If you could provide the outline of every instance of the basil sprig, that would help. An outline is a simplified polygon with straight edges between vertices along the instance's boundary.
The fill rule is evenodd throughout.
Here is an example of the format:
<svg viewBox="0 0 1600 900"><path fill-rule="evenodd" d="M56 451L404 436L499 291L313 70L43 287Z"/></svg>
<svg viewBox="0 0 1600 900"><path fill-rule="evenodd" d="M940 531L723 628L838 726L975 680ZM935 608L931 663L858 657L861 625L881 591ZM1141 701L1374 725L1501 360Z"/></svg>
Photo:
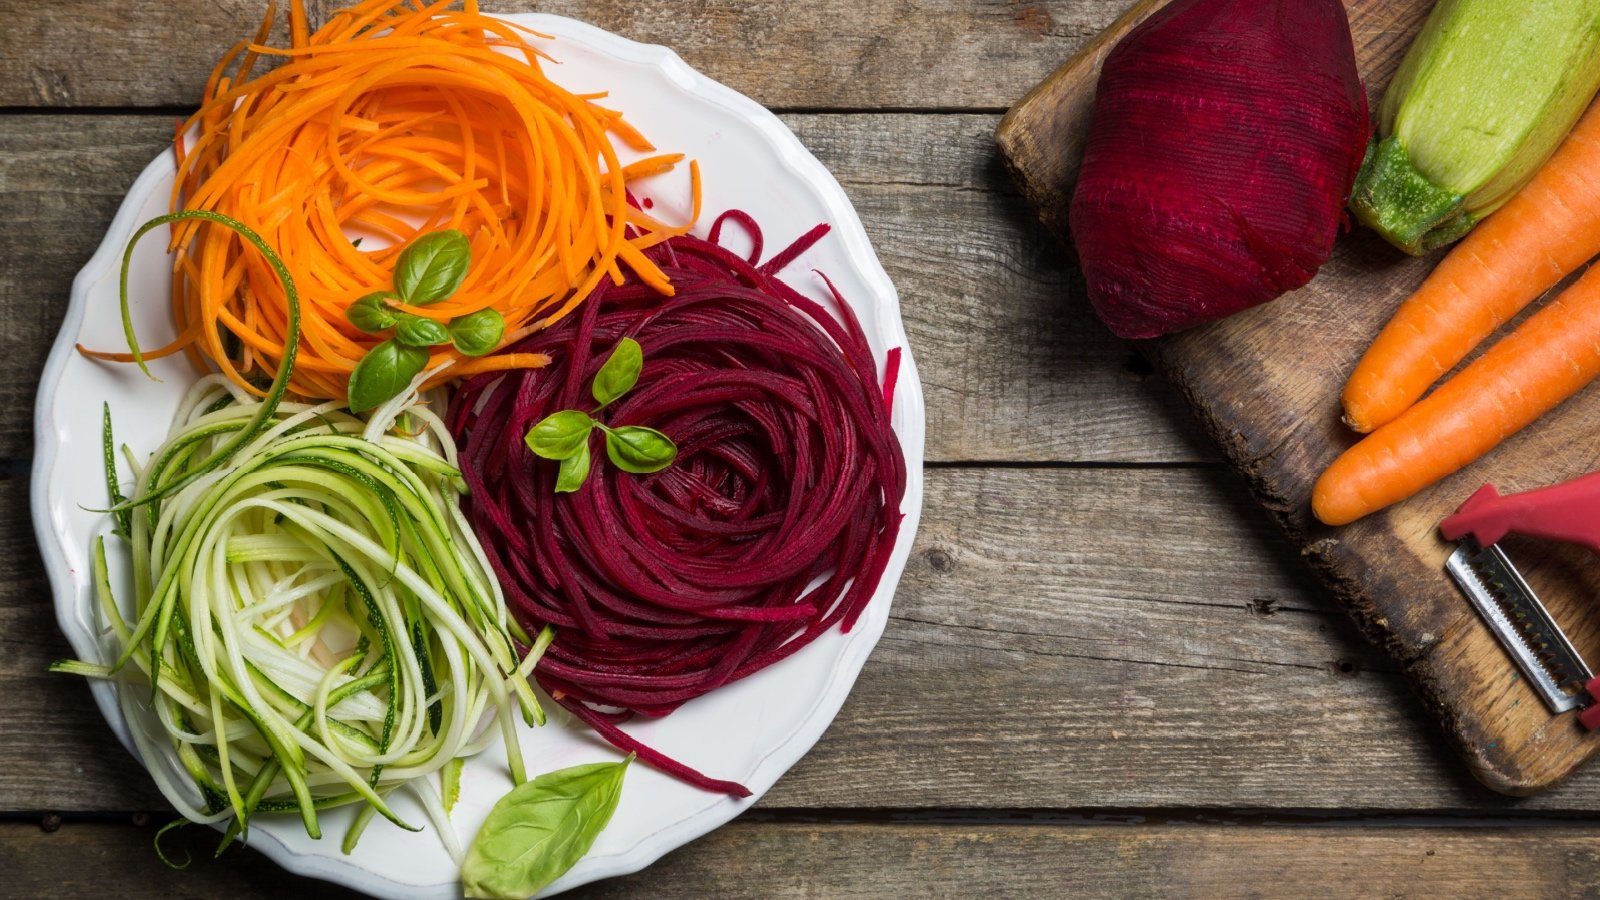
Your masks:
<svg viewBox="0 0 1600 900"><path fill-rule="evenodd" d="M346 309L346 319L360 331L377 334L393 330L393 337L371 348L358 362L349 380L348 401L352 411L367 411L391 399L403 391L428 364L428 347L453 344L462 355L477 357L493 351L504 337L505 321L498 311L486 309L451 319L448 323L402 311L389 302L395 299L412 306L426 306L445 300L461 287L470 265L470 243L464 233L451 229L422 235L411 242L398 256L393 275L393 290L373 292L362 297Z"/></svg>
<svg viewBox="0 0 1600 900"><path fill-rule="evenodd" d="M581 765L541 775L512 789L498 800L476 835L461 868L462 885L465 897L518 900L534 895L572 868L590 849L600 833L606 827L616 810L627 768L634 757L632 753L621 762Z"/></svg>
<svg viewBox="0 0 1600 900"><path fill-rule="evenodd" d="M641 426L608 426L595 419L592 414L577 410L564 410L549 415L533 426L525 435L525 443L534 454L560 463L555 491L574 492L586 481L591 465L589 438L596 428L604 433L608 457L617 468L633 474L648 474L662 470L672 463L678 453L675 443L659 430ZM596 413L631 390L637 382L643 367L642 348L633 338L621 339L595 376L590 390L597 403Z"/></svg>

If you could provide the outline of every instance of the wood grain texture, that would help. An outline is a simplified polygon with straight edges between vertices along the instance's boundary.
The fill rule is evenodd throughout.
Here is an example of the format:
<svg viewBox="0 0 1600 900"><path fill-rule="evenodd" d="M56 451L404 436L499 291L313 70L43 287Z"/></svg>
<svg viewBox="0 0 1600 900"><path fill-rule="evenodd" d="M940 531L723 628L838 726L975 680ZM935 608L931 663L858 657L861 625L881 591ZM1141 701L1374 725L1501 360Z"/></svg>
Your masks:
<svg viewBox="0 0 1600 900"><path fill-rule="evenodd" d="M1443 723L1477 776L1496 790L1518 795L1541 791L1560 781L1600 747L1600 740L1580 730L1572 714L1551 717L1441 569L1449 548L1434 535L1435 524L1487 479L1510 491L1552 483L1596 468L1600 455L1593 437L1600 418L1600 395L1592 391L1576 398L1481 461L1404 504L1340 530L1321 527L1309 515L1308 500L1315 476L1354 439L1337 421L1338 395L1347 373L1399 301L1416 287L1438 258L1408 259L1365 230L1340 241L1330 262L1307 288L1225 321L1143 346L1184 394L1208 431L1363 626L1413 677L1431 714ZM1029 194L1051 205L1042 217L1065 240L1063 205L1071 194L1063 174L1073 163L1070 144L1056 154L1026 134L1081 133L1086 126L1083 90L1097 75L1098 58L1085 53L1066 65L1045 88L1004 122L998 140ZM1514 542L1512 556L1591 660L1600 649L1600 622L1591 609L1600 575L1582 551ZM1374 106L1428 7L1391 0L1353 0L1347 3L1359 60Z"/></svg>
<svg viewBox="0 0 1600 900"><path fill-rule="evenodd" d="M195 106L212 67L229 47L254 35L266 13L263 0L187 0L131 6L87 0L34 3L27 0L3 0L0 11L0 107ZM272 33L274 42L286 42L288 33L281 21Z"/></svg>
<svg viewBox="0 0 1600 900"><path fill-rule="evenodd" d="M845 185L897 289L928 405L928 459L937 460L1169 462L1215 460L1175 392L1159 380L1130 346L1114 338L1094 319L1082 297L1082 286L995 163L991 140L996 115L786 115L785 120ZM173 126L169 116L30 115L0 117L0 219L10 224L0 232L0 402L10 409L31 410L39 373L64 315L73 276L96 249L124 193L146 163L163 151ZM0 417L0 459L26 459L32 452L31 416Z"/></svg>
<svg viewBox="0 0 1600 900"><path fill-rule="evenodd" d="M1511 804L1478 787L1454 761L1380 654L1365 645L1341 611L1319 599L1308 573L1245 493L1216 470L930 469L924 521L885 634L829 732L761 802L772 808L1042 808L1049 809L1226 808L1432 812L1470 809L1584 812L1600 809L1600 770L1534 800ZM0 810L162 809L164 803L109 733L80 680L43 672L48 661L66 652L26 530L20 480L0 481L5 568L0 577L0 756L16 761L0 784Z"/></svg>
<svg viewBox="0 0 1600 900"><path fill-rule="evenodd" d="M1479 828L1354 826L1330 828L1168 825L1137 827L1110 825L805 824L740 820L670 854L641 873L592 884L564 896L579 900L729 897L1158 897L1169 898L1334 897L1581 898L1600 892L1600 848L1587 828L1543 827L1497 832ZM232 850L221 860L210 858L216 835L194 827L164 837L162 847L194 859L188 870L165 868L152 849L154 825L67 823L53 832L22 823L0 825L0 863L13 896L101 899L112 886L123 900L169 900L173 897L220 897L249 900L294 896L308 900L351 900L362 895L336 885L288 875L251 849Z"/></svg>
<svg viewBox="0 0 1600 900"><path fill-rule="evenodd" d="M545 12L573 17L635 40L670 46L694 67L771 107L814 109L1003 109L1122 12L1124 0L894 0L874 3L834 0L684 3L671 0L483 0L489 12ZM207 73L229 45L253 34L267 5L261 0L177 0L140 6L135 15L125 7L88 0L45 3L4 0L0 9L0 106L33 107L191 106L197 103ZM308 4L315 22L348 3L318 0Z"/></svg>

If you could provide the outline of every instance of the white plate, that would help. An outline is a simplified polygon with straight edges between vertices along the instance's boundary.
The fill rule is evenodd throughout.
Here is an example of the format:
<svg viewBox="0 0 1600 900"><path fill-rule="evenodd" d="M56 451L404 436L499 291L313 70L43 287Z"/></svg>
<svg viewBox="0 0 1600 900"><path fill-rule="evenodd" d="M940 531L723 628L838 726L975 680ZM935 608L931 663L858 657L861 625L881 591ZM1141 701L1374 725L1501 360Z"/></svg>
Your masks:
<svg viewBox="0 0 1600 900"><path fill-rule="evenodd" d="M880 588L851 634L831 633L773 667L682 707L666 719L627 726L640 740L713 776L739 781L754 793L742 801L696 789L640 764L630 770L618 811L587 857L549 889L552 893L608 876L630 873L733 818L768 790L817 740L835 716L887 621L891 598L909 553L921 510L924 412L919 380L907 346L895 292L841 186L776 117L753 101L697 73L666 48L636 43L572 20L546 14L507 17L556 38L541 42L560 63L549 67L550 76L574 92L609 91L609 101L661 149L686 153L701 162L705 178L701 235L718 211L742 208L762 224L769 256L821 221L834 230L785 271L791 285L822 300L827 293L812 269L829 274L855 310L881 364L888 347L903 348L892 421L907 460L906 518ZM36 531L51 581L61 628L82 659L105 660L91 600L88 555L92 536L106 530L106 517L89 511L105 504L100 455L101 401L110 402L119 440L146 454L157 448L194 373L179 359L160 360L151 367L163 381L153 384L129 366L91 362L73 351L74 342L111 350L124 345L117 313L117 273L123 248L137 225L165 211L175 171L171 153L162 153L136 180L101 246L74 282L70 307L44 372L37 401L32 506ZM347 811L324 814L326 838L311 841L295 816L262 816L253 823L251 843L287 869L390 898L459 897L458 872L431 827L415 835L375 819L352 856L338 848ZM141 242L131 274L137 328L145 347L158 346L172 331L166 300L170 276L160 230ZM522 746L535 773L619 756L610 746L557 710L546 728L523 731ZM453 819L464 842L469 840L496 799L511 787L499 748L469 762ZM642 187L657 215L687 217L687 194L681 172ZM130 743L126 724L108 684L95 683L94 698L126 747ZM406 819L424 821L419 809L400 809Z"/></svg>

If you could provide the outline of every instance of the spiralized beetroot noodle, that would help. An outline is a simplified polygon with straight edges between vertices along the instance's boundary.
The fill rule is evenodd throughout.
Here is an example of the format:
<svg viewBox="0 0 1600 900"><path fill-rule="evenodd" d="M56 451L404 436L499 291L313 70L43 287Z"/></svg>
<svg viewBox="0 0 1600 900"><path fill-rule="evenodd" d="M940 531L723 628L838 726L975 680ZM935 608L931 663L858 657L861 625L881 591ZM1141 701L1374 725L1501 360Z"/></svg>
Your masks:
<svg viewBox="0 0 1600 900"><path fill-rule="evenodd" d="M708 240L677 236L647 251L676 289L670 298L634 280L602 283L577 314L508 348L506 352L547 354L553 362L544 369L480 375L461 382L449 413L469 491L468 512L514 612L529 631L553 624L558 638L537 666L536 679L551 696L616 746L696 786L740 796L750 793L737 783L713 779L638 742L617 726L633 715L664 717L683 703L786 658L838 624L849 631L878 587L900 528L907 470L889 420L900 353L889 351L881 384L865 334L830 281L837 314L795 291L775 276L829 230L820 225L763 265L761 232L750 216L734 210L717 219ZM666 432L680 447L675 463L655 475L624 474L607 460L597 432L590 476L576 493L556 494L557 463L535 457L523 443L529 428L553 411L593 408L589 388L601 362L625 335L640 342L645 364L636 387L599 415L609 425L645 425ZM740 224L755 245L747 260L719 245L724 223Z"/></svg>

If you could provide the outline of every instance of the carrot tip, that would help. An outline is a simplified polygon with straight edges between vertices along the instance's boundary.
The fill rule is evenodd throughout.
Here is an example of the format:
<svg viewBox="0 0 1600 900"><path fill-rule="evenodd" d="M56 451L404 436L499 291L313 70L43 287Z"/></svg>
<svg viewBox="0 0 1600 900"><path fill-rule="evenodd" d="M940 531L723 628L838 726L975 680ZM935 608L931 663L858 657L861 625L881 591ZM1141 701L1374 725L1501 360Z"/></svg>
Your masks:
<svg viewBox="0 0 1600 900"><path fill-rule="evenodd" d="M1363 434L1370 433L1373 429L1372 425L1346 410L1341 416L1342 423L1355 432Z"/></svg>

